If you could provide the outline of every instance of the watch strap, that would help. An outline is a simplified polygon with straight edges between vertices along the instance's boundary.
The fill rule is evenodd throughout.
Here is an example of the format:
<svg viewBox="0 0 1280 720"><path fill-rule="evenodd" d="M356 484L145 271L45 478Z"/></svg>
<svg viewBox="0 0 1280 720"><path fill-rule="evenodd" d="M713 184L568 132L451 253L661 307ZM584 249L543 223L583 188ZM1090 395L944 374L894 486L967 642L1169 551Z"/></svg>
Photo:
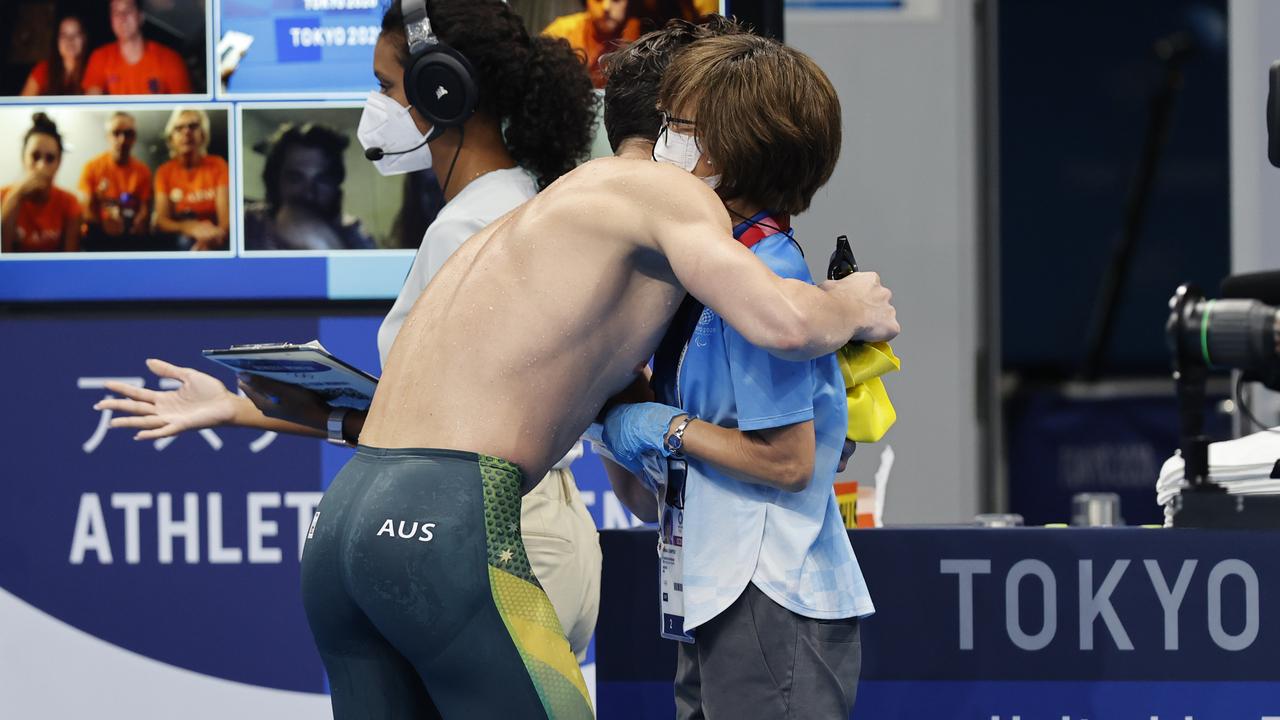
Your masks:
<svg viewBox="0 0 1280 720"><path fill-rule="evenodd" d="M328 417L326 425L327 433L327 438L329 442L337 445L350 446L344 435L343 429L346 416L350 412L351 408L339 407L331 410Z"/></svg>

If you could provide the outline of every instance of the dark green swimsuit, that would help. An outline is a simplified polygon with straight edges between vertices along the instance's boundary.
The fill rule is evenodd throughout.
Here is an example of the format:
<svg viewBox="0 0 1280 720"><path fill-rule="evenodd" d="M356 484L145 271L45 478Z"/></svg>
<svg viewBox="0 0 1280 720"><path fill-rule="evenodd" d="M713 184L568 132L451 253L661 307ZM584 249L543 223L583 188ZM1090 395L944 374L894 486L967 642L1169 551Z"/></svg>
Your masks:
<svg viewBox="0 0 1280 720"><path fill-rule="evenodd" d="M497 458L453 450L379 449L360 447L326 492L307 536L302 563L302 591L308 620L329 676L335 720L421 718L508 719L593 717L585 684L553 608L531 570L520 535L521 472L512 464Z"/></svg>

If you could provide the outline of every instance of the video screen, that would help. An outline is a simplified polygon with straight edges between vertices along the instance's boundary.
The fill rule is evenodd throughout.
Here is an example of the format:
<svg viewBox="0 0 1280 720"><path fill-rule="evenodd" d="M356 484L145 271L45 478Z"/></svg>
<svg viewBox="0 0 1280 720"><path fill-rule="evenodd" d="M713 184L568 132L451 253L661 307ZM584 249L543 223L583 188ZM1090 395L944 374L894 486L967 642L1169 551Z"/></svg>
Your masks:
<svg viewBox="0 0 1280 720"><path fill-rule="evenodd" d="M7 0L0 5L0 97L105 95L138 97L161 95L208 96L208 11L205 0Z"/></svg>
<svg viewBox="0 0 1280 720"><path fill-rule="evenodd" d="M444 204L439 182L431 170L384 178L365 157L356 135L365 95L376 86L371 62L384 10L393 0L2 0L0 9L0 157L9 156L0 166L0 302L394 299L428 227ZM598 56L673 18L691 19L723 9L717 0L511 0L531 33L561 36L574 46L599 87ZM597 129L592 157L611 153L604 133Z"/></svg>
<svg viewBox="0 0 1280 720"><path fill-rule="evenodd" d="M722 12L720 0L509 0L511 5L523 18L530 31L567 40L579 54L591 75L595 88L604 88L604 80L599 64L600 57L647 32L661 27L671 19L694 20L702 15Z"/></svg>
<svg viewBox="0 0 1280 720"><path fill-rule="evenodd" d="M253 97L272 99L288 97L324 98L336 93L364 94L373 87L372 68L373 49L379 36L384 0L221 0L217 63L221 94L236 98Z"/></svg>
<svg viewBox="0 0 1280 720"><path fill-rule="evenodd" d="M416 249L443 202L443 196L432 169L384 178L366 158L355 134L363 106L334 107L260 106L242 104L240 122L243 203L242 246L247 255L256 251L307 251Z"/></svg>
<svg viewBox="0 0 1280 720"><path fill-rule="evenodd" d="M0 255L33 253L229 251L231 188L228 165L228 121L226 109L198 105L158 106L61 105L38 108L12 106L0 108L0 157L8 153L9 161L0 164Z"/></svg>

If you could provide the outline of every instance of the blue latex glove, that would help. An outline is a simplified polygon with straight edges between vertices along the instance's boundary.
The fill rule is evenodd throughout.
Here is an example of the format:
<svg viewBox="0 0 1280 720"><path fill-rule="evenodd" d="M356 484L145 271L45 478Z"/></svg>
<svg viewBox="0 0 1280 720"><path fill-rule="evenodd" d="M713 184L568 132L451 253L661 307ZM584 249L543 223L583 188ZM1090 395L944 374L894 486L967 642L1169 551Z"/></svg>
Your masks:
<svg viewBox="0 0 1280 720"><path fill-rule="evenodd" d="M678 408L659 403L648 402L615 406L606 416L604 424L603 440L615 457L625 466L630 468L639 464L639 456L646 452L658 452L664 457L670 457L670 452L666 446L665 439L673 419L689 413Z"/></svg>

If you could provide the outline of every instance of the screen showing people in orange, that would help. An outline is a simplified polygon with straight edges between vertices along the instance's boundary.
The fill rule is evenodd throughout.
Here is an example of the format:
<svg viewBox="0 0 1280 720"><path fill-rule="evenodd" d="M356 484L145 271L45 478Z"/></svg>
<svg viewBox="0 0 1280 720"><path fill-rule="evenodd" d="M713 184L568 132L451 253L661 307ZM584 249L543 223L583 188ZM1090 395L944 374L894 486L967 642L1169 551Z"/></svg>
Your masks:
<svg viewBox="0 0 1280 720"><path fill-rule="evenodd" d="M23 140L21 155L24 174L19 181L0 188L0 252L42 252L75 251L79 249L80 229L80 206L74 195L54 185L54 179L62 161L63 145L56 124L43 113L35 113L32 118L32 123Z"/></svg>

